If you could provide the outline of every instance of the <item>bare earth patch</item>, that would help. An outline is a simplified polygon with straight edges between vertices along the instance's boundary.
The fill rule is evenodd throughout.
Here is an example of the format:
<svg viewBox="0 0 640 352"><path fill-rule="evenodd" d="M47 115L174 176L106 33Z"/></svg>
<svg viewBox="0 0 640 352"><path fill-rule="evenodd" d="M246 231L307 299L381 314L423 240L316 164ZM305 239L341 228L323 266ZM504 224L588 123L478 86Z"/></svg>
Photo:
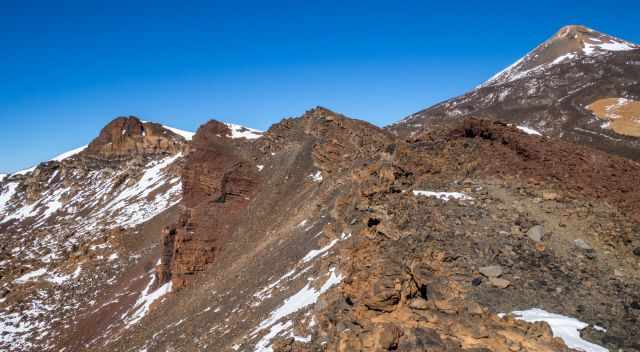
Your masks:
<svg viewBox="0 0 640 352"><path fill-rule="evenodd" d="M599 119L607 121L603 126L611 129L619 134L636 137L640 137L640 102L634 100L622 98L606 98L595 101L586 107Z"/></svg>

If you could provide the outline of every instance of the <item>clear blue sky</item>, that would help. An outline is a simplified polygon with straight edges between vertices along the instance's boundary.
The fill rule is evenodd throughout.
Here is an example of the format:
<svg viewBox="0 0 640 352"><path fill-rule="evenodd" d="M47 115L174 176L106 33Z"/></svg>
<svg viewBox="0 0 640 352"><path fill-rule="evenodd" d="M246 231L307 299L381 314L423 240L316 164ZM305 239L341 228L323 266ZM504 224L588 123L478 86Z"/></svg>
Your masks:
<svg viewBox="0 0 640 352"><path fill-rule="evenodd" d="M607 2L549 1L528 2L514 1L443 1L436 4L428 1L263 1L257 2L235 1L150 1L145 4L132 1L0 1L0 171L15 171L89 142L108 121L119 115L133 115L193 131L210 117L263 129L284 117L297 116L317 104L383 126L434 103L466 91L514 61L566 24L582 24L634 42L640 42L640 1Z"/></svg>

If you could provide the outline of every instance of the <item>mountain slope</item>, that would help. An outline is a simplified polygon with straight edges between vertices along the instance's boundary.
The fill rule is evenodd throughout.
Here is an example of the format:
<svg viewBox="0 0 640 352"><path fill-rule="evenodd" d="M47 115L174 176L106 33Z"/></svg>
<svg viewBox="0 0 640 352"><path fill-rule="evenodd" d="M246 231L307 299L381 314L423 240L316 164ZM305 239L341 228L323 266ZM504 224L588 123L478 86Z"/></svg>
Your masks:
<svg viewBox="0 0 640 352"><path fill-rule="evenodd" d="M141 231L139 226L174 206L181 198L180 163L188 145L185 139L153 124L143 124L135 117L116 119L102 130L101 135L89 145L65 153L33 168L9 175L0 182L0 232L3 244L0 253L0 266L2 291L0 321L3 336L0 342L0 348L9 351L42 350L58 350L61 336L70 328L70 322L91 308L91 302L101 295L127 267L134 265L146 250L129 248L122 242L123 234ZM153 138L153 148L130 150L128 146L143 145L146 137ZM142 136L142 130L163 134L157 139L152 132ZM103 146L107 147L109 154L102 153Z"/></svg>
<svg viewBox="0 0 640 352"><path fill-rule="evenodd" d="M183 198L183 167L185 159L192 151L191 141L195 133L177 129L129 116L116 118L104 127L90 145L72 150L30 169L4 176L0 181L0 301L0 349L10 351L91 350L100 344L118 339L144 318L154 304L172 291L172 285L154 272L163 250L160 239L163 227L179 220L180 211L176 206ZM262 136L260 131L237 125L220 123L219 137L225 144L246 143Z"/></svg>
<svg viewBox="0 0 640 352"><path fill-rule="evenodd" d="M106 299L91 313L81 318L85 329L69 337L68 346L87 346L96 351L318 351L481 351L570 351L545 323L532 324L500 314L537 308L579 319L586 340L572 339L597 350L636 347L640 279L635 271L639 259L632 253L640 244L636 229L640 219L638 186L633 180L640 172L638 163L579 146L524 133L508 125L471 119L405 140L372 125L318 107L297 118L283 120L256 139L230 139L228 126L212 120L199 128L183 168L183 198L174 215L154 234L159 247L147 259L149 265L140 275L147 298L173 290L154 303L140 320L120 321L127 308Z"/></svg>
<svg viewBox="0 0 640 352"><path fill-rule="evenodd" d="M640 158L640 142L637 131L640 126L640 118L637 109L625 108L623 115L608 112L616 104L609 104L602 110L604 114L594 113L592 106L607 104L607 98L630 104L640 101L640 47L636 45L581 26L567 26L518 61L470 92L416 113L389 127L395 133L402 136L408 136L417 131L427 130L438 124L446 123L453 118L462 118L471 116L494 119L532 128L547 136L559 137L572 142L581 143L620 155L636 159Z"/></svg>

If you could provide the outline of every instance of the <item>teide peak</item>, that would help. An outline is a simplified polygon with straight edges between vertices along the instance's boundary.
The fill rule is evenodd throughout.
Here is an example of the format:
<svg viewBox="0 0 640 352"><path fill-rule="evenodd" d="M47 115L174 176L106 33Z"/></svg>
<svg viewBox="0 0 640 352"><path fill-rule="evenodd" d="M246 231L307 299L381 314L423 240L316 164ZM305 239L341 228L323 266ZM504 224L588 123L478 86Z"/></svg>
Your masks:
<svg viewBox="0 0 640 352"><path fill-rule="evenodd" d="M640 159L640 48L636 45L582 26L565 26L549 39L534 49L522 58L470 92L416 113L389 127L395 133L402 136L408 136L419 131L429 130L436 126L454 119L472 116L499 120L538 131L546 136L559 137L568 141L586 144L593 147L635 159Z"/></svg>

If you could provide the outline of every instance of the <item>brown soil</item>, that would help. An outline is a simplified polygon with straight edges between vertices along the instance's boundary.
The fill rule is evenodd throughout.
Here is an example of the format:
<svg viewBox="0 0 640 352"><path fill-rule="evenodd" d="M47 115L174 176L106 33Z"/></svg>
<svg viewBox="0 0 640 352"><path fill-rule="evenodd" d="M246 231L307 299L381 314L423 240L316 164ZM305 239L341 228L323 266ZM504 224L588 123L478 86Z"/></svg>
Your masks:
<svg viewBox="0 0 640 352"><path fill-rule="evenodd" d="M640 102L633 100L617 98L607 98L597 100L587 106L587 109L593 112L596 117L602 120L610 122L610 126L616 133L634 137L640 137Z"/></svg>

